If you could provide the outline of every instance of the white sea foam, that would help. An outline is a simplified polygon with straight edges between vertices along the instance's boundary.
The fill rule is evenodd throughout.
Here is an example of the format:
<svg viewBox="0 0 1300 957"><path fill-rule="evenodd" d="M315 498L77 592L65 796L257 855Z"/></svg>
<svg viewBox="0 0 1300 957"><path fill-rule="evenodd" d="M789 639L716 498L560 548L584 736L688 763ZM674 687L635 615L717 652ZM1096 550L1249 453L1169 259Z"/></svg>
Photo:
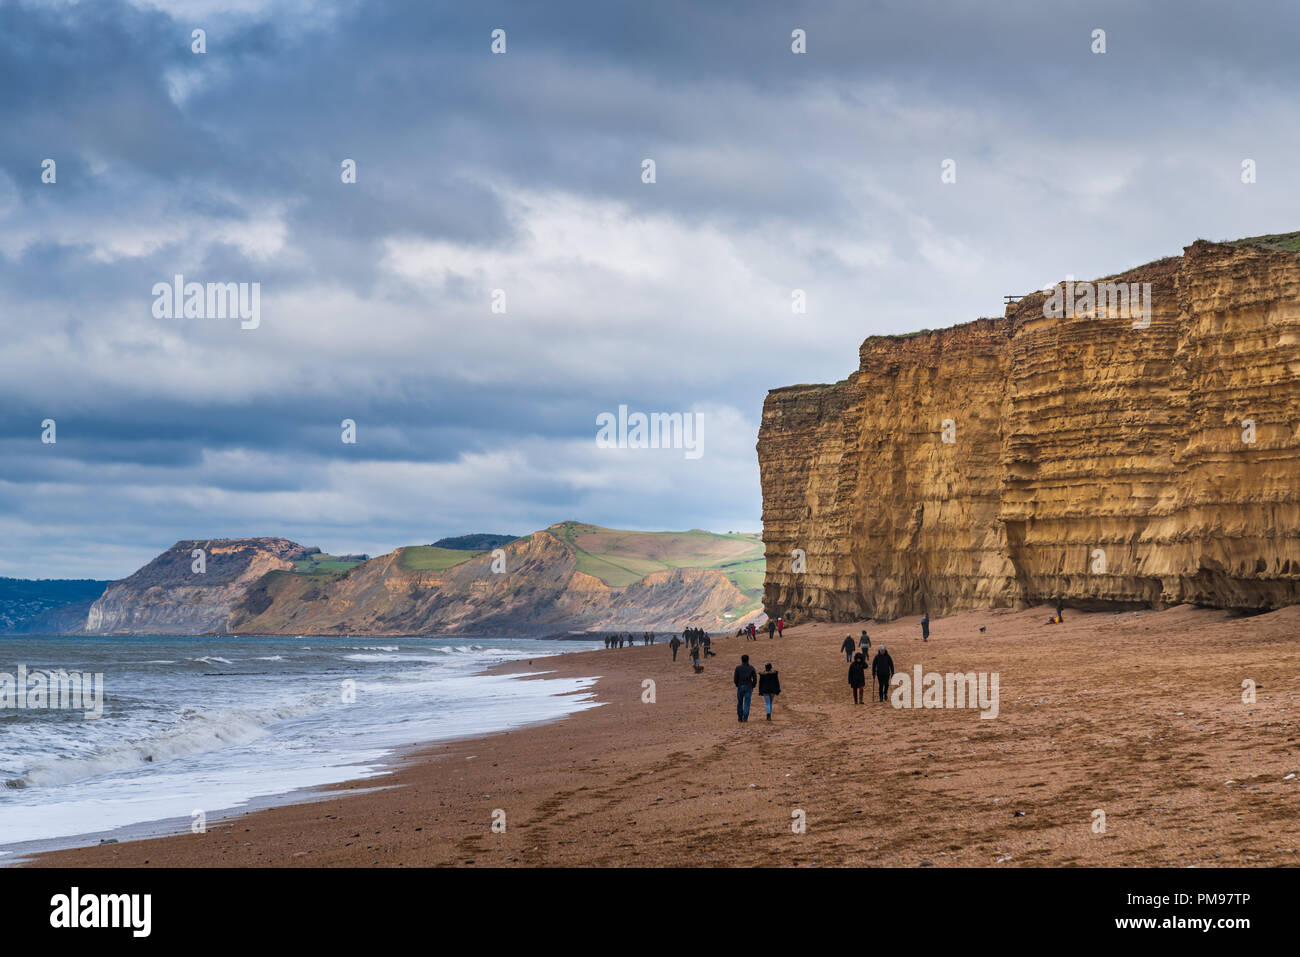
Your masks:
<svg viewBox="0 0 1300 957"><path fill-rule="evenodd" d="M139 636L119 639L6 639L17 658L105 671L111 695L104 720L87 722L48 712L16 712L0 735L0 803L0 843L36 841L168 818L187 819L195 807L210 812L290 791L384 773L384 757L397 747L506 730L592 707L591 679L541 678L527 681L480 673L490 663L584 649L584 644L509 640L471 641L412 637L396 643L356 645L356 639L321 637L308 649L289 639L212 636L201 639Z"/></svg>
<svg viewBox="0 0 1300 957"><path fill-rule="evenodd" d="M306 696L295 702L255 711L235 710L210 712L186 709L175 727L155 736L127 743L118 743L84 756L55 758L35 765L18 779L5 782L11 788L45 787L88 779L107 773L154 764L162 764L175 758L199 754L250 742L268 733L267 727L279 721L306 714L340 700L337 694Z"/></svg>

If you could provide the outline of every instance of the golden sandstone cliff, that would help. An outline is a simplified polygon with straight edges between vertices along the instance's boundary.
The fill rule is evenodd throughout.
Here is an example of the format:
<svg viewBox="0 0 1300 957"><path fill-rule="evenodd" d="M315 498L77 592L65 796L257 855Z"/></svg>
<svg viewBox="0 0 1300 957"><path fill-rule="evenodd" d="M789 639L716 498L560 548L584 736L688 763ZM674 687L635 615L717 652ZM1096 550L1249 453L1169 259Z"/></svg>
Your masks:
<svg viewBox="0 0 1300 957"><path fill-rule="evenodd" d="M889 619L925 611L936 616L971 607L1015 607L1061 599L1078 607L1159 607L1181 602L1258 611L1300 601L1300 260L1293 242L1197 243L1175 256L1097 283L1149 284L1146 315L1111 298L1100 305L1074 299L1063 283L1052 301L1041 291L1008 306L1005 316L907 336L872 337L861 345L859 370L839 384L777 388L765 402L758 444L763 494L766 611L799 620Z"/></svg>

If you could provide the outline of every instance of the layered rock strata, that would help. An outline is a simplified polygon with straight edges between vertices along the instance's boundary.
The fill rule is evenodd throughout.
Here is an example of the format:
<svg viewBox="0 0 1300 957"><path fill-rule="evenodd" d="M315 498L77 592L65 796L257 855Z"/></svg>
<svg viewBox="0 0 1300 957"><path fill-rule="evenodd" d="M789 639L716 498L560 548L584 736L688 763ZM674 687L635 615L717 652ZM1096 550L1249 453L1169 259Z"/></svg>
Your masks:
<svg viewBox="0 0 1300 957"><path fill-rule="evenodd" d="M871 337L862 344L858 371L839 384L777 388L766 399L758 444L767 560L765 610L799 620L887 619L927 611L933 616L971 607L1015 607L1057 599L1087 607L1161 607L1181 602L1257 611L1300 601L1300 256L1279 247L1197 242L1177 256L1098 281L1030 295L1007 307L1005 316L907 336ZM1135 294L1127 309L1117 296L1121 284ZM1091 284L1099 300L1082 295Z"/></svg>

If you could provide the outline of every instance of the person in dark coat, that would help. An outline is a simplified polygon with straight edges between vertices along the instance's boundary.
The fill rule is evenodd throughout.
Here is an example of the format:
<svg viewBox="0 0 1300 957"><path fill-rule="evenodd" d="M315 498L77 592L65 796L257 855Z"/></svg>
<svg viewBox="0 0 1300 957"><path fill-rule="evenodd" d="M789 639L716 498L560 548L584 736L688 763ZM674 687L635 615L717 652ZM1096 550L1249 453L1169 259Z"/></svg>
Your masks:
<svg viewBox="0 0 1300 957"><path fill-rule="evenodd" d="M737 691L737 713L739 722L747 722L750 708L750 702L753 690L758 681L757 671L749 663L749 655L742 655L741 664L736 667L733 678Z"/></svg>
<svg viewBox="0 0 1300 957"><path fill-rule="evenodd" d="M767 624L767 628L769 636L769 640L773 639L776 628L776 624L774 620L770 619Z"/></svg>
<svg viewBox="0 0 1300 957"><path fill-rule="evenodd" d="M669 644L672 652L672 659L675 663L678 651L682 643L680 639L674 634Z"/></svg>
<svg viewBox="0 0 1300 957"><path fill-rule="evenodd" d="M765 665L764 671L759 674L758 685L758 692L765 698L766 708L766 720L771 721L773 702L774 697L780 694L780 688L778 672L774 670L770 662Z"/></svg>
<svg viewBox="0 0 1300 957"><path fill-rule="evenodd" d="M928 638L930 633L928 612L922 616L921 623L923 641L928 642Z"/></svg>
<svg viewBox="0 0 1300 957"><path fill-rule="evenodd" d="M864 628L861 632L859 643L859 649L863 654L865 660L870 660L870 648L871 642L867 633Z"/></svg>
<svg viewBox="0 0 1300 957"><path fill-rule="evenodd" d="M866 682L866 666L862 653L855 653L848 672L848 681L852 690L854 703L859 704L863 703L864 697L864 689Z"/></svg>
<svg viewBox="0 0 1300 957"><path fill-rule="evenodd" d="M1056 615L1058 623L1063 622L1063 601L1059 596L1056 601L1056 609L1057 615Z"/></svg>
<svg viewBox="0 0 1300 957"><path fill-rule="evenodd" d="M841 646L841 650L846 654L846 661L851 663L855 647L854 641L851 636L847 636Z"/></svg>
<svg viewBox="0 0 1300 957"><path fill-rule="evenodd" d="M878 683L879 701L883 702L886 697L889 683L894 673L894 664L884 645L881 645L872 663L871 670Z"/></svg>

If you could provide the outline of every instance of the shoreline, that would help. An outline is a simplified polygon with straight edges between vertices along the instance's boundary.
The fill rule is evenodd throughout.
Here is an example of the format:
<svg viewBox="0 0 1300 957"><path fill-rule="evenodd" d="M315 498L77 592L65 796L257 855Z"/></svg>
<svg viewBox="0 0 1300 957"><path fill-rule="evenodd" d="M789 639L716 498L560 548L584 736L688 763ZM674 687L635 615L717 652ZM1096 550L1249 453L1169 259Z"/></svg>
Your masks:
<svg viewBox="0 0 1300 957"><path fill-rule="evenodd" d="M294 785L254 795L234 803L204 809L206 827L261 810L308 803L383 790L391 785L385 782L396 771L428 750L442 745L549 724L590 707L598 707L592 687L578 687L542 696L546 699L579 696L592 699L561 713L529 718L511 728L462 732L452 737L410 741L386 746L382 754L370 760L359 758L331 765L346 776L316 784ZM0 844L0 868L21 866L44 854L173 837L191 833L192 816L174 815L106 826L90 830ZM553 678L554 672L538 671L534 663L577 653L566 651L531 658L522 657L494 663L484 663L467 676L471 678L518 674L520 680ZM596 677L584 674L583 679L594 685Z"/></svg>
<svg viewBox="0 0 1300 957"><path fill-rule="evenodd" d="M546 677L599 677L590 691L601 705L539 725L411 748L389 774L363 781L372 793L349 793L355 782L326 787L320 800L245 811L209 825L206 835L186 834L36 854L23 866L1160 866L1299 865L1295 820L1300 778L1285 779L1300 763L1300 744L1293 731L1300 706L1300 607L1236 620L1219 611L1181 607L1162 612L1085 613L1068 610L1063 625L1044 627L1047 607L1013 612L972 611L933 621L930 643L921 643L917 618L867 625L875 646L889 644L898 671L989 671L1001 673L1000 718L983 721L973 709L905 710L874 702L852 706L839 642L863 624L808 624L788 629L782 639L717 637L703 674L694 676L682 653L674 666L667 644L576 652L494 665L486 673L546 672ZM749 725L736 722L731 670L742 652L775 664L783 683L774 721L767 724L757 695ZM1257 704L1240 702L1242 677L1260 683ZM1099 835L1091 827L1095 809L1104 808L1109 828ZM644 680L654 680L655 703L642 701ZM806 817L806 833L793 833L792 814Z"/></svg>
<svg viewBox="0 0 1300 957"><path fill-rule="evenodd" d="M191 817L170 817L139 822L112 828L12 844L0 845L0 869L26 866L44 854L145 841L190 833ZM349 794L360 794L384 789L385 785L363 787L368 778L355 778L343 783L357 786L345 792L331 792L328 786L298 788L255 797L242 804L213 810L206 813L206 823L210 826L261 810L334 798ZM389 773L381 770L376 777Z"/></svg>

